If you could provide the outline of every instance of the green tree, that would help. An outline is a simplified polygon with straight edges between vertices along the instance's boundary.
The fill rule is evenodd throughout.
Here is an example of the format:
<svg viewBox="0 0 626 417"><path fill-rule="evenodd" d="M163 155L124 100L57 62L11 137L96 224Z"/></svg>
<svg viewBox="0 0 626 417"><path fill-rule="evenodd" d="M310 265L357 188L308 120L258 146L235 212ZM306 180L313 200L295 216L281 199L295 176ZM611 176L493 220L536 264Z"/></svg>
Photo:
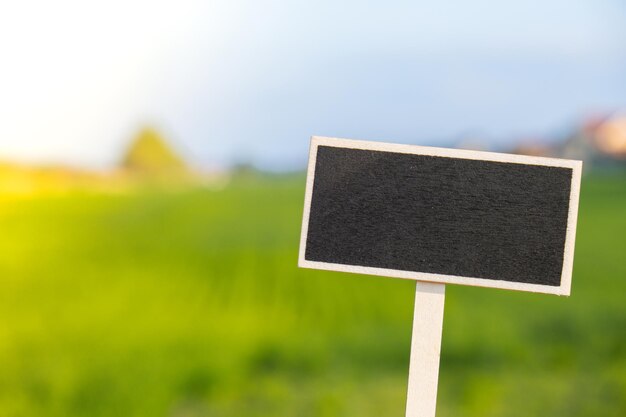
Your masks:
<svg viewBox="0 0 626 417"><path fill-rule="evenodd" d="M139 131L129 147L121 163L122 167L141 174L155 175L183 173L187 172L187 167L183 158L171 147L160 133L155 128L147 127Z"/></svg>

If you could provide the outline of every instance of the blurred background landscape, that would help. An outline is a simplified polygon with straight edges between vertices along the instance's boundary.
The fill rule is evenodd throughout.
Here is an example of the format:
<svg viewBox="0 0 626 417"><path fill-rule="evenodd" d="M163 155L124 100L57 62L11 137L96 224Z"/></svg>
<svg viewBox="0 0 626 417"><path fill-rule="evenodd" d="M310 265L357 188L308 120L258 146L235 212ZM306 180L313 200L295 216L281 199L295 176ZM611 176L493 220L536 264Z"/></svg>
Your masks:
<svg viewBox="0 0 626 417"><path fill-rule="evenodd" d="M438 416L625 416L626 406L626 6L618 0L490 3L398 2L367 6L359 2L217 1L113 1L99 5L63 0L56 2L28 1L0 5L0 416L8 416L401 416L405 405L414 292L413 282L296 268L309 136L319 135L580 159L585 161L571 298L457 286L447 288L438 406Z"/></svg>

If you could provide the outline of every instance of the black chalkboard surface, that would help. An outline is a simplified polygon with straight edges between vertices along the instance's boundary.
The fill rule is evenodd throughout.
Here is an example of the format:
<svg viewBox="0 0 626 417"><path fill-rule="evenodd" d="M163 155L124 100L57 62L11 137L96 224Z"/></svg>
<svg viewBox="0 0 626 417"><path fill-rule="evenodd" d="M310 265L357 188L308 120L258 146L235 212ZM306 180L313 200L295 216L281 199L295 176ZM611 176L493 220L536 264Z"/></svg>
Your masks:
<svg viewBox="0 0 626 417"><path fill-rule="evenodd" d="M304 267L371 274L436 282L473 285L566 295L570 294L575 229L582 162L514 155L313 137L311 145L299 264Z"/></svg>

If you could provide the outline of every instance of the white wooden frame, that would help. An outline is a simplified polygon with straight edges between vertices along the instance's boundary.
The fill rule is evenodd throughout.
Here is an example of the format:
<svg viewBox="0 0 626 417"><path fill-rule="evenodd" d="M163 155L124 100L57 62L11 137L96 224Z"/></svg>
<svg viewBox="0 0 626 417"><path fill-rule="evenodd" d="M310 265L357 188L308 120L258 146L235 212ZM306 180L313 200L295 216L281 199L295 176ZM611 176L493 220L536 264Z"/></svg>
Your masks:
<svg viewBox="0 0 626 417"><path fill-rule="evenodd" d="M438 283L447 283L533 292L569 296L571 291L571 281L573 265L574 248L582 167L581 161L498 153L396 144L313 136L310 145L303 218L298 265L304 268L309 268L392 277ZM572 168L572 178L567 226L560 286L553 286L486 279L474 277L464 277L381 268L310 261L305 259L306 244L318 146L323 146L411 154L522 164Z"/></svg>

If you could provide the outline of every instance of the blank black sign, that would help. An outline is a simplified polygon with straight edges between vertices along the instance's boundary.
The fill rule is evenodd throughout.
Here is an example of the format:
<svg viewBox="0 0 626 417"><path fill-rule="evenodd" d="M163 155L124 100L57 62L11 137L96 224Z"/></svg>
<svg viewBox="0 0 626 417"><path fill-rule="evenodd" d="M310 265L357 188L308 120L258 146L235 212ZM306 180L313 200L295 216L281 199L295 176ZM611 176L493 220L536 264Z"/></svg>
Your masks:
<svg viewBox="0 0 626 417"><path fill-rule="evenodd" d="M553 286L556 294L562 282L574 168L399 152L320 145L315 147L315 162L310 193L303 260L307 262L388 270L422 273L424 279L441 275L454 282L453 277L478 279L481 285L491 286L485 280L537 285L536 289Z"/></svg>

